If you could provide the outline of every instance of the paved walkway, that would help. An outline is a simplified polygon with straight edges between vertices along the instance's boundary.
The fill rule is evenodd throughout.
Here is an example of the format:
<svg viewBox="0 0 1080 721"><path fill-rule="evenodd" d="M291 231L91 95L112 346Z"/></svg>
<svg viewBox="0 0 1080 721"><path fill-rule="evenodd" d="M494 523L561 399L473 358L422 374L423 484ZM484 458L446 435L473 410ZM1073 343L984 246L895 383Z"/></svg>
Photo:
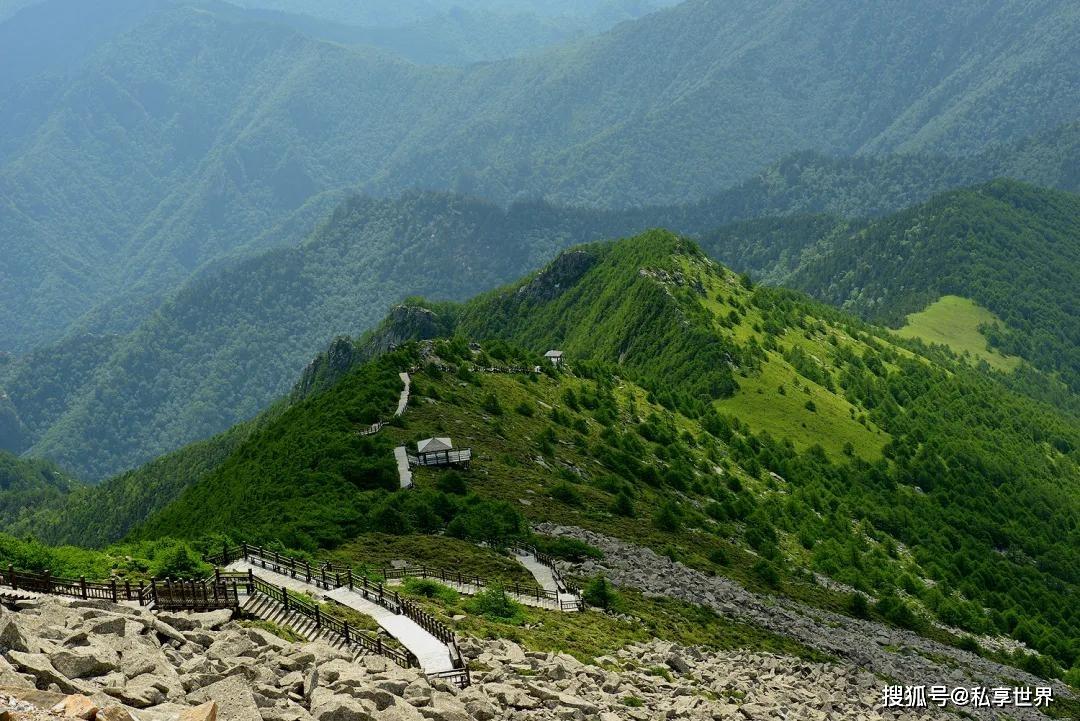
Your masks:
<svg viewBox="0 0 1080 721"><path fill-rule="evenodd" d="M413 481L407 455L407 450L405 446L399 446L394 449L394 453L397 465L400 484L400 488L407 489L413 487Z"/></svg>
<svg viewBox="0 0 1080 721"><path fill-rule="evenodd" d="M406 409L408 404L411 384L411 380L409 374L406 372L402 372L398 374L404 384L404 388L400 396L398 405L395 414L396 417L400 417Z"/></svg>
<svg viewBox="0 0 1080 721"><path fill-rule="evenodd" d="M540 562L536 556L521 549L516 549L514 553L515 557L532 575L540 586L546 590L557 592L561 601L578 601L577 596L566 592L559 585L550 567Z"/></svg>
<svg viewBox="0 0 1080 721"><path fill-rule="evenodd" d="M406 616L393 613L384 607L366 599L360 594L345 587L327 591L298 579L250 564L243 560L230 563L228 570L245 572L252 569L259 577L277 586L319 597L328 598L375 619L380 626L417 657L423 671L427 674L450 671L454 668L447 646Z"/></svg>

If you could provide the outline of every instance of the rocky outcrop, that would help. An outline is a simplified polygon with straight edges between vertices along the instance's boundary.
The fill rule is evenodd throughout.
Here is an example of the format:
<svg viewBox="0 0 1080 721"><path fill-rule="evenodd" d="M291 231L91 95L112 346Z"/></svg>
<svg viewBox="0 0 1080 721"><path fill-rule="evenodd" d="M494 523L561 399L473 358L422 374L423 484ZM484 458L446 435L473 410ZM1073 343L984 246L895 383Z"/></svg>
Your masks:
<svg viewBox="0 0 1080 721"><path fill-rule="evenodd" d="M557 297L581 278L597 261L597 254L584 250L571 250L561 254L531 280L518 289L517 298L524 301L535 303L547 302Z"/></svg>
<svg viewBox="0 0 1080 721"><path fill-rule="evenodd" d="M564 570L587 576L602 574L617 585L639 589L649 596L676 598L713 609L724 616L760 627L841 659L849 665L905 685L984 687L1026 685L1032 687L1053 685L1055 698L1072 697L1070 690L1060 683L1050 683L1016 668L1002 665L899 628L832 613L787 599L757 594L726 578L707 575L645 548L580 528L541 523L536 530L547 535L577 538L603 551L603 560L588 560L576 566L564 566ZM965 708L965 712L984 718L1043 719L1048 718L1036 709L1007 707L1003 709Z"/></svg>
<svg viewBox="0 0 1080 721"><path fill-rule="evenodd" d="M475 674L477 685L458 694L455 700L465 715L452 717L483 721L502 718L636 720L672 718L685 719L733 719L739 721L774 719L944 719L948 715L937 710L878 709L882 682L872 674L837 665L812 663L789 657L745 652L721 653L659 641L633 645L613 655L596 659L596 664L586 664L567 654L528 652L510 642L498 641L485 643L465 642L462 651L486 672Z"/></svg>
<svg viewBox="0 0 1080 721"><path fill-rule="evenodd" d="M409 341L429 340L447 334L450 329L450 320L441 317L430 309L415 305L399 305L392 308L385 320L376 328L357 340L344 336L336 337L327 349L310 362L292 391L291 397L294 401L331 386L351 369Z"/></svg>

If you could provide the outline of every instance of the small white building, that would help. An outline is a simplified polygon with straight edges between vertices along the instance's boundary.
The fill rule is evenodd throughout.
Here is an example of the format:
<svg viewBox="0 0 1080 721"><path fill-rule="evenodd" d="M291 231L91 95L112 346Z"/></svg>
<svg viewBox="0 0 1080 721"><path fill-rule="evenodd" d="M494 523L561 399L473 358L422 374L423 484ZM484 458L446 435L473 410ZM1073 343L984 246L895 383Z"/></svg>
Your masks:
<svg viewBox="0 0 1080 721"><path fill-rule="evenodd" d="M555 366L560 366L562 362L563 358L563 352L560 350L556 350L552 349L545 353L545 357Z"/></svg>
<svg viewBox="0 0 1080 721"><path fill-rule="evenodd" d="M448 437L435 437L419 441L417 445L417 449L420 454L445 451L449 451L453 449L452 440Z"/></svg>

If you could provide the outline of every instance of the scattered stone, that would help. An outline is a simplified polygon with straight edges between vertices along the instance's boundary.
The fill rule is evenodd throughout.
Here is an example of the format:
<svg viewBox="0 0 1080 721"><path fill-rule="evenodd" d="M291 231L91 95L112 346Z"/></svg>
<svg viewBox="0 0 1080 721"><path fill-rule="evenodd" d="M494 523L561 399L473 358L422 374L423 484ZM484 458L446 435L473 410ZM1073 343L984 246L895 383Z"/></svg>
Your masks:
<svg viewBox="0 0 1080 721"><path fill-rule="evenodd" d="M192 707L180 714L178 721L217 721L218 707L216 702L209 701L198 706Z"/></svg>
<svg viewBox="0 0 1080 721"><path fill-rule="evenodd" d="M68 718L73 718L82 719L85 721L93 721L97 716L99 709L88 697L81 695L69 695L62 701L51 708L49 712Z"/></svg>

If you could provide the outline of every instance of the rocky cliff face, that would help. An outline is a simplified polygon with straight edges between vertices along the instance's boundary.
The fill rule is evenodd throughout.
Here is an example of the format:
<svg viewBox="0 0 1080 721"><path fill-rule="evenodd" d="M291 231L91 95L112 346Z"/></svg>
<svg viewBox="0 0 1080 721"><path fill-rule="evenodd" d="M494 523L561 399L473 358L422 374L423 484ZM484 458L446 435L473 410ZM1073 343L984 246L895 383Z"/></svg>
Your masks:
<svg viewBox="0 0 1080 721"><path fill-rule="evenodd" d="M557 297L581 278L598 261L595 253L584 250L573 250L562 253L543 270L530 281L518 289L518 297L522 300L537 303L547 302Z"/></svg>
<svg viewBox="0 0 1080 721"><path fill-rule="evenodd" d="M343 336L334 339L328 348L309 363L290 395L293 400L299 400L315 392L329 387L354 367L409 341L432 339L447 332L447 321L428 308L414 305L399 305L392 308L387 318L375 329L358 340Z"/></svg>
<svg viewBox="0 0 1080 721"><path fill-rule="evenodd" d="M658 641L631 647L587 665L569 655L529 651L509 641L463 640L462 649L473 670L474 685L462 691L440 680L429 681L418 670L398 668L378 655L355 659L323 642L289 643L275 635L232 619L230 612L160 615L99 601L46 600L22 601L0 615L0 705L27 714L74 693L71 709L97 708L99 721L210 721L208 710L224 721L487 721L498 719L565 721L678 718L693 719L860 718L916 719L915 714L875 710L881 682L871 674L832 664L818 664L775 655L686 648ZM935 718L932 711L917 718Z"/></svg>

